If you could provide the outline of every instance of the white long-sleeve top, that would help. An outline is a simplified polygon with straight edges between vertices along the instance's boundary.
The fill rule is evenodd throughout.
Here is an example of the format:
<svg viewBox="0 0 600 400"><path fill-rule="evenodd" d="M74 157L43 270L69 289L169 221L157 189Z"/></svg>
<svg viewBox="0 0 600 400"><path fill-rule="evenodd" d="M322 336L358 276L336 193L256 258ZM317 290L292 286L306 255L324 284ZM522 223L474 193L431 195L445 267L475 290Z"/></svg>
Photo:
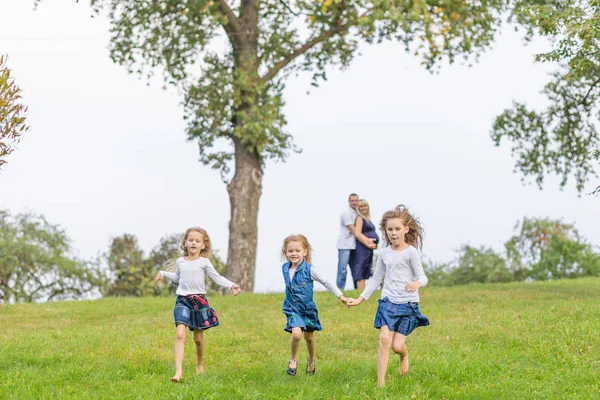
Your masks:
<svg viewBox="0 0 600 400"><path fill-rule="evenodd" d="M311 280L316 281L321 284L338 298L343 294L337 286L333 284L312 265L310 270ZM290 267L289 271L290 281L292 281L295 274L297 268L291 269Z"/></svg>
<svg viewBox="0 0 600 400"><path fill-rule="evenodd" d="M227 289L231 289L234 283L225 278L218 273L208 258L201 257L196 260L190 261L186 261L182 256L176 260L176 272L160 271L162 276L178 284L176 294L183 296L194 294L206 294L206 274L217 284Z"/></svg>
<svg viewBox="0 0 600 400"><path fill-rule="evenodd" d="M414 246L410 246L403 250L394 250L390 247L386 247L381 250L378 259L373 277L368 282L364 290L360 296L367 300L378 287L383 279L384 283L381 295L381 299L387 297L392 303L399 304L411 302L419 302L419 297L418 290L414 292L407 292L405 289L406 285L411 282L420 281L423 287L427 285L428 281L423 268L418 250Z"/></svg>

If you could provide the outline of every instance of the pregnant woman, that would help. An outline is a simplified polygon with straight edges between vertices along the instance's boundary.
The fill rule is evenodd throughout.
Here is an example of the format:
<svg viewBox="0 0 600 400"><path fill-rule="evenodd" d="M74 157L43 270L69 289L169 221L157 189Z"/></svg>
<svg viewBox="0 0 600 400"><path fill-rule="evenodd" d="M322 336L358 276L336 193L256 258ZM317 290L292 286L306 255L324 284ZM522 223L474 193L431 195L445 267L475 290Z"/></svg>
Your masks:
<svg viewBox="0 0 600 400"><path fill-rule="evenodd" d="M365 280L372 276L373 251L377 246L379 238L376 232L376 227L371 221L369 204L365 199L361 199L358 204L357 209L357 218L355 222L355 231L356 243L354 263L352 267L352 273L354 282L357 289L363 290L365 286Z"/></svg>

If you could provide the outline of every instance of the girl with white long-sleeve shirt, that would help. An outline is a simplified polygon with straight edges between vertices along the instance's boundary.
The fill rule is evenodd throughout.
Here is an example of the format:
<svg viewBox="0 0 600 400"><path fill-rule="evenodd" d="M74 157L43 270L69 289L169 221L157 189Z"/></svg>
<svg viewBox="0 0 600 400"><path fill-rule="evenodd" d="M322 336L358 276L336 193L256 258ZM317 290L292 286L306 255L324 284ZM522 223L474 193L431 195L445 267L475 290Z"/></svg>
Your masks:
<svg viewBox="0 0 600 400"><path fill-rule="evenodd" d="M428 283L417 248L422 247L423 229L420 224L408 211L404 206L400 205L384 214L380 226L383 235L385 247L380 252L374 275L365 288L358 299L348 299L346 305L355 306L368 299L384 280L382 292L375 318L374 327L380 330L380 342L377 357L377 373L379 386L385 386L385 376L388 363L390 346L400 357L399 374L403 375L408 372L409 366L406 339L417 327L429 325L429 319L420 313L418 289Z"/></svg>
<svg viewBox="0 0 600 400"><path fill-rule="evenodd" d="M177 259L175 272L160 271L154 281L155 287L164 277L178 284L174 315L176 329L175 348L175 374L171 379L174 383L182 380L182 369L186 328L194 332L194 341L196 345L197 362L196 367L196 375L204 372L203 360L204 350L203 331L219 325L217 315L206 299L206 285L205 280L207 275L214 281L221 286L232 291L235 297L241 291L239 286L223 277L218 273L208 258L211 253L211 245L209 236L204 229L194 227L187 230L183 238L181 246L184 256Z"/></svg>

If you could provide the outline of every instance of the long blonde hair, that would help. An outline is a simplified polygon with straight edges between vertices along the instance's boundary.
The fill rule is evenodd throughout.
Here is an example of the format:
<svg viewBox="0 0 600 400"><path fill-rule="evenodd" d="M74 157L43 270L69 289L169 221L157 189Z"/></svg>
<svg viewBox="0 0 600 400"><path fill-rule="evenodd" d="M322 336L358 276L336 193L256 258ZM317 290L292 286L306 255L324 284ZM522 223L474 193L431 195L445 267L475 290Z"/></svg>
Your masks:
<svg viewBox="0 0 600 400"><path fill-rule="evenodd" d="M423 244L424 230L419 220L412 216L404 205L400 204L393 210L387 211L383 216L380 224L380 228L383 238L384 246L389 246L391 243L387 235L387 224L390 219L399 218L404 226L409 228L409 232L405 234L405 242L410 245L418 249L422 249Z"/></svg>
<svg viewBox="0 0 600 400"><path fill-rule="evenodd" d="M197 232L201 234L203 239L204 247L200 252L200 256L203 257L208 258L212 255L211 242L210 238L206 230L199 227L191 227L186 230L181 243L180 247L183 252L184 256L189 256L188 251L185 245L188 238L189 233L193 231Z"/></svg>
<svg viewBox="0 0 600 400"><path fill-rule="evenodd" d="M366 199L360 199L356 209L357 214L364 219L370 222L371 221L370 212L370 206ZM369 208L368 209L367 215L363 215L360 211L360 207L365 205Z"/></svg>
<svg viewBox="0 0 600 400"><path fill-rule="evenodd" d="M284 259L287 259L286 255L286 251L287 245L291 242L299 242L302 246L307 252L307 254L304 258L307 263L311 264L312 252L312 248L310 244L305 236L301 234L294 234L286 237L283 244L281 252Z"/></svg>
<svg viewBox="0 0 600 400"><path fill-rule="evenodd" d="M212 254L211 240L206 230L202 228L198 227L191 227L186 230L184 234L180 245L180 249L185 257L189 255L187 248L184 246L187 240L190 232L194 231L200 233L202 236L202 241L204 244L204 248L200 252L200 257L210 258ZM176 263L177 259L169 259L163 264L168 271L174 272L176 269Z"/></svg>

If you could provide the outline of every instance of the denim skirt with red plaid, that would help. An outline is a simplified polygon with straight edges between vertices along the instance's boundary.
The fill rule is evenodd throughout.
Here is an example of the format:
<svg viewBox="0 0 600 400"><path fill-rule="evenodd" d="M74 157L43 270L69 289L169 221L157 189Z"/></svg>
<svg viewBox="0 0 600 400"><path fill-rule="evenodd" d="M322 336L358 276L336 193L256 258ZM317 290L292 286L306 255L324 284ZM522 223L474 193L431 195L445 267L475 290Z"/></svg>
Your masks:
<svg viewBox="0 0 600 400"><path fill-rule="evenodd" d="M181 296L177 296L174 311L174 315L175 325L183 324L191 330L197 329L204 330L214 327L219 326L219 321L216 313L212 307L211 308L204 294L191 294L193 295Z"/></svg>

